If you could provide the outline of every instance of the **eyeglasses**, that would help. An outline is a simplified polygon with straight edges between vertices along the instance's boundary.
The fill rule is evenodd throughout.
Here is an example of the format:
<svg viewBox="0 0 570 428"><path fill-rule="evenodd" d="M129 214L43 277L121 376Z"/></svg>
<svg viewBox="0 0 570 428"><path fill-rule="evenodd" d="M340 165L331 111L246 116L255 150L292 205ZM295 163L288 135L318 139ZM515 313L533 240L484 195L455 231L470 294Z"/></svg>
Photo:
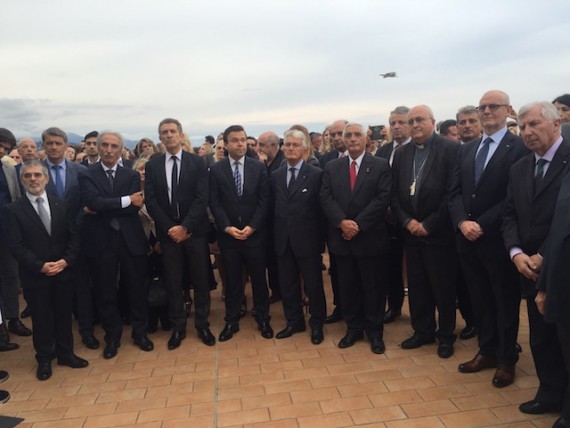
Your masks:
<svg viewBox="0 0 570 428"><path fill-rule="evenodd" d="M484 105L479 105L476 109L480 112L484 112L488 107L490 111L493 112L497 111L500 107L506 107L509 105L505 104L482 104Z"/></svg>
<svg viewBox="0 0 570 428"><path fill-rule="evenodd" d="M283 146L285 148L292 148L297 149L303 147L303 144L299 143L284 143Z"/></svg>
<svg viewBox="0 0 570 428"><path fill-rule="evenodd" d="M427 120L427 118L423 117L417 117L415 118L411 118L407 120L408 125L412 126L414 123L421 124Z"/></svg>

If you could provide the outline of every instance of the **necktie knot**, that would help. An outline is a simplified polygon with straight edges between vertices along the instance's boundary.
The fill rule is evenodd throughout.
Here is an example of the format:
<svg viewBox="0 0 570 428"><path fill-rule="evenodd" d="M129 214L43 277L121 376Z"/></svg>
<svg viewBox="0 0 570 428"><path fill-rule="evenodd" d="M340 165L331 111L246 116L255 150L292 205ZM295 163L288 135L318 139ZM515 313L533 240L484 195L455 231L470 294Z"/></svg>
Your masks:
<svg viewBox="0 0 570 428"><path fill-rule="evenodd" d="M38 197L37 196L36 201L38 204L42 204L44 199L42 197Z"/></svg>
<svg viewBox="0 0 570 428"><path fill-rule="evenodd" d="M113 173L114 171L110 169L106 171L106 173L109 179L113 179L114 177Z"/></svg>

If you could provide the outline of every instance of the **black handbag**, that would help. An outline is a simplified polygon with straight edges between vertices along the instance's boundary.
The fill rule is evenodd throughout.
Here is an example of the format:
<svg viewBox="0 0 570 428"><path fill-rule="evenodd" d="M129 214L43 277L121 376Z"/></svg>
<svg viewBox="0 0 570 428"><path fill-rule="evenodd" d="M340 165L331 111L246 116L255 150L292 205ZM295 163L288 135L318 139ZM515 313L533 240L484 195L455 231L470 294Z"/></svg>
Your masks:
<svg viewBox="0 0 570 428"><path fill-rule="evenodd" d="M165 288L161 277L154 277L149 281L147 293L147 300L149 308L159 308L166 307L168 303L168 299L167 292Z"/></svg>

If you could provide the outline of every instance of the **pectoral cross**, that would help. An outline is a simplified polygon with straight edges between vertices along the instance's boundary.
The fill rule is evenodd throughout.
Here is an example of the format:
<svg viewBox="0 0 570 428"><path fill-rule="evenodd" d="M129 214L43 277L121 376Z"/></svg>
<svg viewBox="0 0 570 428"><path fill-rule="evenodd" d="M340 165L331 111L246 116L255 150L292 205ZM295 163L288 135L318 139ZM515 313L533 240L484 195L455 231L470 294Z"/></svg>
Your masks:
<svg viewBox="0 0 570 428"><path fill-rule="evenodd" d="M410 186L410 195L413 196L415 195L416 185L416 180L414 180L412 184Z"/></svg>

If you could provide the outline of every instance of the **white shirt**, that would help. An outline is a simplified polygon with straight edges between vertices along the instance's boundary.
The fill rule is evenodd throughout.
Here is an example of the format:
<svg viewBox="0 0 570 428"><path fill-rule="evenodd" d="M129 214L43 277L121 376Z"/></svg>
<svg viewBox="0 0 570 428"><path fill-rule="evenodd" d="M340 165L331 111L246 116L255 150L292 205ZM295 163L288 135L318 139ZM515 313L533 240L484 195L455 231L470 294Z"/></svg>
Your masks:
<svg viewBox="0 0 570 428"><path fill-rule="evenodd" d="M166 177L168 192L169 200L171 203L172 176L173 162L171 160L172 156L178 158L178 181L180 177L181 168L182 150L181 148L177 153L173 155L167 152L165 158L165 165Z"/></svg>
<svg viewBox="0 0 570 428"><path fill-rule="evenodd" d="M44 189L44 191L42 194L38 195L34 195L26 191L26 195L28 198L34 209L38 215L39 216L38 202L35 200L39 197L43 198L42 205L45 209L47 213L50 220L51 220L51 212L48 199L47 194Z"/></svg>
<svg viewBox="0 0 570 428"><path fill-rule="evenodd" d="M353 161L356 161L356 175L358 175L358 171L359 172L362 160L366 152L364 151L360 156L355 159L352 159L352 157L348 156L347 155L349 167L349 170L351 166Z"/></svg>
<svg viewBox="0 0 570 428"><path fill-rule="evenodd" d="M131 205L131 201L130 196L126 195L121 197L121 206L122 208L126 208ZM116 172L118 163L111 168L109 168L101 162L101 166L102 166L105 173L108 177L107 171L109 170L114 171L112 175L114 179L116 176Z"/></svg>

